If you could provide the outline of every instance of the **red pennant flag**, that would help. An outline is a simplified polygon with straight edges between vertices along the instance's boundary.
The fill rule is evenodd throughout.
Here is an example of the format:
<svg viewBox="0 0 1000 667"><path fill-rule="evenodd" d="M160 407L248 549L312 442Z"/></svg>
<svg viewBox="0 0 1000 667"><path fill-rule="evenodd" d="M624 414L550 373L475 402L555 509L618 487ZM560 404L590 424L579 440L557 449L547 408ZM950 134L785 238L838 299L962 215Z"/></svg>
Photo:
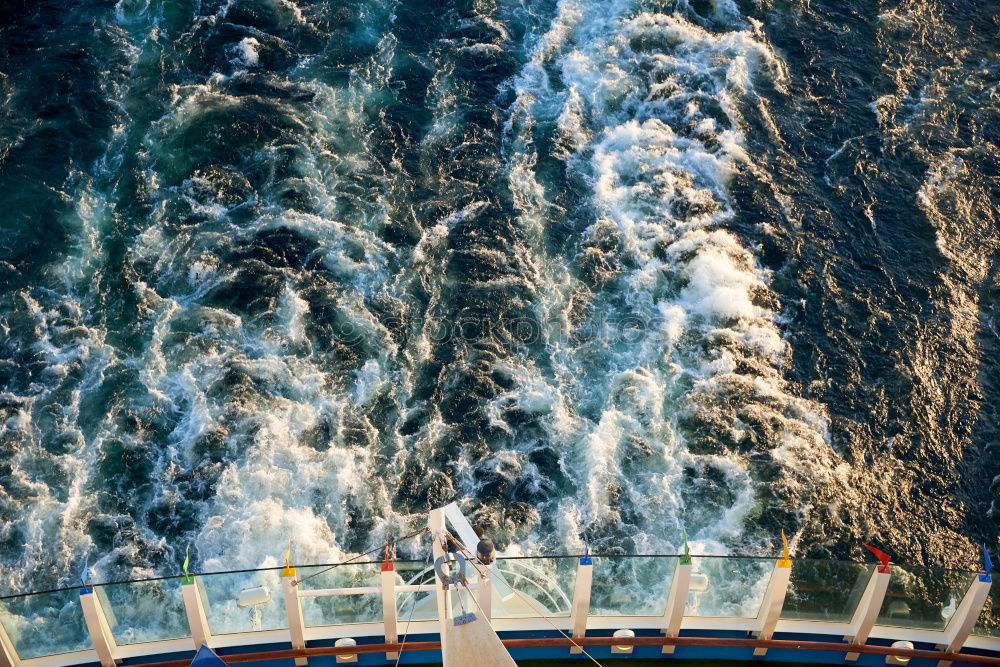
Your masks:
<svg viewBox="0 0 1000 667"><path fill-rule="evenodd" d="M864 547L874 554L884 568L889 565L890 556L882 551L867 544L863 544Z"/></svg>

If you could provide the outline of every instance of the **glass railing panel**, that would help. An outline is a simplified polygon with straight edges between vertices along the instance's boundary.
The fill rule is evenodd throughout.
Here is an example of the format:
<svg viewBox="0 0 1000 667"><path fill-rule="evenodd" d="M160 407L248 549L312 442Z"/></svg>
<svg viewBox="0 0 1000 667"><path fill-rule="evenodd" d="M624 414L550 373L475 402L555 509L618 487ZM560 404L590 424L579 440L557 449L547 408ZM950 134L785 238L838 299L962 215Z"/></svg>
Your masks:
<svg viewBox="0 0 1000 667"><path fill-rule="evenodd" d="M302 582L299 587L304 620L307 627L374 622L381 622L383 618L382 607L380 565L371 563L342 565L331 569L327 567L301 567L297 569L297 576ZM315 597L301 594L306 591L320 589L354 589L375 587L379 592L359 594Z"/></svg>
<svg viewBox="0 0 1000 667"><path fill-rule="evenodd" d="M85 623L79 598L79 590L73 590L38 594L0 600L0 620L21 660L93 648Z"/></svg>
<svg viewBox="0 0 1000 667"><path fill-rule="evenodd" d="M790 583L780 618L791 620L821 621L835 623L846 623L850 622L875 568L874 564L856 563L841 561L824 561L803 560L792 562Z"/></svg>
<svg viewBox="0 0 1000 667"><path fill-rule="evenodd" d="M753 618L758 615L775 562L774 558L741 558L692 556L692 577L691 586L685 611L685 616L714 617Z"/></svg>
<svg viewBox="0 0 1000 667"><path fill-rule="evenodd" d="M280 577L280 569L246 573L216 574L200 575L195 578L211 633L217 635L288 628Z"/></svg>
<svg viewBox="0 0 1000 667"><path fill-rule="evenodd" d="M886 596L877 619L876 625L939 630L943 630L960 603L976 575L972 572L893 565Z"/></svg>
<svg viewBox="0 0 1000 667"><path fill-rule="evenodd" d="M138 582L100 586L95 589L116 643L123 645L191 637L187 622L180 579L170 579L159 581Z"/></svg>
<svg viewBox="0 0 1000 667"><path fill-rule="evenodd" d="M993 572L993 581L990 593L973 633L974 635L988 637L1000 637L1000 574Z"/></svg>
<svg viewBox="0 0 1000 667"><path fill-rule="evenodd" d="M589 616L661 616L665 613L670 587L679 559L675 557L593 557L593 580Z"/></svg>
<svg viewBox="0 0 1000 667"><path fill-rule="evenodd" d="M498 559L495 563L495 571L499 573L509 588L494 578L493 595L493 616L497 618L540 617L564 617L570 615L579 558L539 558ZM474 572L470 572L470 582L473 581Z"/></svg>
<svg viewBox="0 0 1000 667"><path fill-rule="evenodd" d="M425 592L401 592L396 594L398 627L401 635L410 621L434 620L438 618L437 604L434 590L429 590ZM400 563L395 563L396 581L397 586L426 584L432 587L435 583L434 571L428 563Z"/></svg>

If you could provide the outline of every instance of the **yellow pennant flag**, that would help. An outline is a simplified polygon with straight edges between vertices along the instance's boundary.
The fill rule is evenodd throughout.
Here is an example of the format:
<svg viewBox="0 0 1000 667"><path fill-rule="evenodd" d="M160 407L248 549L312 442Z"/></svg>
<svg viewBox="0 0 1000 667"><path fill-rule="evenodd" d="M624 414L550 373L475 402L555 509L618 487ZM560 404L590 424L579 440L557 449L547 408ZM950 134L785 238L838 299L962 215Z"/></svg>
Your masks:
<svg viewBox="0 0 1000 667"><path fill-rule="evenodd" d="M295 570L290 564L291 554L292 550L291 546L293 541L290 538L288 541L288 547L286 551L285 558L285 566L281 573L283 577L291 576L295 576Z"/></svg>

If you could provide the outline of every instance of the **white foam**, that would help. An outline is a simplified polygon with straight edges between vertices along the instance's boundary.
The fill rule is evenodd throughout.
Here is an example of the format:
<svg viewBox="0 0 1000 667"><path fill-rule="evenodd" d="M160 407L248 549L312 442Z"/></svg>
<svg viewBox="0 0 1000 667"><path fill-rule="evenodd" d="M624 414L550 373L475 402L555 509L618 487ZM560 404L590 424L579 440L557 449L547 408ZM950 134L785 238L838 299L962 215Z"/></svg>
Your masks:
<svg viewBox="0 0 1000 667"><path fill-rule="evenodd" d="M617 510L622 503L641 511L640 533L628 539L652 552L679 548L681 525L693 528L692 543L703 552L726 553L733 543L752 541L745 522L757 507L755 484L741 457L689 453L675 419L699 403L718 410L737 439L749 427L723 407L736 387L746 386L752 410L762 400L784 428L770 455L788 474L788 493L843 480L844 466L828 446L823 407L792 396L781 375L790 351L776 324L778 315L756 297L768 291L768 274L724 224L732 217L727 184L750 159L744 147L740 106L761 76L780 86L784 71L754 24L725 32L709 32L678 14L632 13L627 2L600 7L577 0L561 0L549 31L538 37L530 62L514 84L518 95L508 129L513 150L510 184L526 230L540 239L552 204L541 200L531 133L539 122L555 125L569 171L590 185L596 221L582 238L614 238L627 262L612 289L591 294L593 316L635 318L650 323L630 345L617 345L601 338L572 345L573 320L567 313L581 288L560 255L542 260L542 320L559 325L545 331L553 378L530 369L514 375L517 393L530 397L545 385L566 413L545 421L549 439L566 447L565 469L580 485L578 494L559 503L566 518L559 531L567 548L579 548L576 533L618 521ZM724 512L684 505L685 467L706 465L722 472L735 502ZM640 468L624 470L636 439L652 450ZM727 21L742 22L733 2L718 2L714 10ZM744 374L745 354L760 374ZM561 89L553 86L548 72L558 72ZM679 203L697 211L677 214ZM625 497L608 495L619 486ZM723 118L711 111L713 104L724 112Z"/></svg>
<svg viewBox="0 0 1000 667"><path fill-rule="evenodd" d="M642 513L629 538L637 553L677 550L682 526L688 526L696 552L724 553L741 537L756 506L755 486L741 457L691 453L677 422L692 396L707 401L735 385L771 402L784 430L771 455L787 470L790 487L841 473L826 443L823 410L790 394L780 375L789 353L771 311L754 300L770 278L736 236L722 228L731 215L726 184L749 161L740 132L740 103L761 76L780 77L780 65L750 27L712 33L677 16L630 12L627 0L603 4L561 0L550 29L538 37L528 65L512 84L518 97L509 125L511 189L537 256L526 258L542 284L534 292L547 352L542 360L515 354L498 367L515 385L488 406L494 424L517 436L504 417L511 406L537 419L577 491L543 507L557 534L529 536L519 549L582 548L582 534L606 526L621 527L623 505ZM347 535L362 522L374 537L423 518L400 516L393 508L393 482L403 476L409 451L423 452L452 434L432 404L411 400L415 372L432 355L434 322L424 322L401 350L366 303L369 297L406 294L411 281L426 289L435 313L447 276L448 238L455 225L487 205L479 200L428 229L407 258L378 236L389 217L403 214L376 195L351 208L342 203L358 185L350 178L371 168L362 125L388 74L375 64L392 61L389 39L368 73L335 90L318 82L302 82L315 101L288 110L290 126L299 128L304 156L295 163L300 184L319 205L312 214L268 203L257 219L231 223L232 206L197 195L197 178L171 189L157 169L172 137L214 112L237 109L241 99L225 91L231 76L216 72L198 84L173 86L170 109L141 141L142 186L153 210L146 228L129 248L129 261L143 265L148 282L135 285L148 346L133 358L115 360L100 331L87 329L86 342L60 346L50 343L60 316L40 301L31 305L41 335L39 347L55 383L82 359L94 379L112 362L138 369L154 414L168 415L174 427L152 474L164 499L176 498L180 475L207 461L200 452L206 436L221 432L227 448L214 495L199 507L202 523L191 536L201 570L275 565L290 538L295 561L334 561L343 557ZM344 375L330 368L342 360L315 354L309 347L306 289L290 276L271 312L253 322L199 303L207 292L233 278L215 251L226 241L274 230L292 230L316 246L315 257L339 279L336 311L375 351ZM572 175L588 186L596 221L582 236L612 235L621 244L620 285L593 292L581 284L570 258L544 253L547 225L563 204L547 200L529 127L546 122L560 134L559 151ZM121 435L108 423L94 441L57 458L70 480L65 501L36 480L24 479L38 495L21 524L30 543L24 562L68 566L92 546L84 530L93 501L87 489L102 442ZM84 188L79 207L79 252L64 269L66 285L85 287L101 258L100 229L114 219L112 206ZM429 415L416 436L378 435L363 411L389 392L407 410L426 409ZM600 338L578 342L580 303L594 314L585 321L637 315L652 323L634 343ZM733 500L720 510L687 505L687 470L717 470ZM495 453L481 465L516 471L537 491L541 475L522 450L539 444L532 440ZM448 136L456 123L444 84L428 144ZM202 221L180 230L165 204L182 199ZM242 65L259 66L260 40L248 37L236 45ZM455 461L459 497L474 493L470 460ZM34 428L27 408L0 425L0 436ZM299 25L307 19L293 2L272 0L280 15ZM739 374L741 353L765 367L757 377ZM231 374L253 386L245 391L218 389ZM702 209L696 216L675 215L673 205L682 200ZM190 339L171 335L184 320L199 324ZM716 13L739 22L731 1L716 2ZM74 429L80 398L78 391L63 418ZM130 21L147 20L137 3L126 3ZM22 469L39 450L34 443L19 454ZM408 276L393 275L390 264L411 261ZM750 427L733 417L727 426L736 434ZM638 62L660 77L651 83ZM644 39L660 47L633 50ZM402 552L425 555L408 544Z"/></svg>
<svg viewBox="0 0 1000 667"><path fill-rule="evenodd" d="M252 37L248 37L241 40L236 46L236 52L239 59L247 66L256 66L259 62L259 50L260 44L258 40Z"/></svg>

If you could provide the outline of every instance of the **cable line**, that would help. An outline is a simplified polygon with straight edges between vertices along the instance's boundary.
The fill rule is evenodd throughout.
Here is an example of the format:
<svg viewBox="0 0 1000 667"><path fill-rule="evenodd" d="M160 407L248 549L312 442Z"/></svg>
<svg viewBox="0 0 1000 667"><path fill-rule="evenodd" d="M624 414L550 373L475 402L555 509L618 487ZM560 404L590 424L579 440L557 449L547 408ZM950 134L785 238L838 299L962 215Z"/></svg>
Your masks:
<svg viewBox="0 0 1000 667"><path fill-rule="evenodd" d="M424 528L414 531L404 536L391 541L385 545L381 545L345 561L334 564L324 569L305 577L296 580L293 585L297 586L302 583L342 565L349 564L359 559L372 554L388 546L393 545L428 531L430 529L424 526Z"/></svg>

